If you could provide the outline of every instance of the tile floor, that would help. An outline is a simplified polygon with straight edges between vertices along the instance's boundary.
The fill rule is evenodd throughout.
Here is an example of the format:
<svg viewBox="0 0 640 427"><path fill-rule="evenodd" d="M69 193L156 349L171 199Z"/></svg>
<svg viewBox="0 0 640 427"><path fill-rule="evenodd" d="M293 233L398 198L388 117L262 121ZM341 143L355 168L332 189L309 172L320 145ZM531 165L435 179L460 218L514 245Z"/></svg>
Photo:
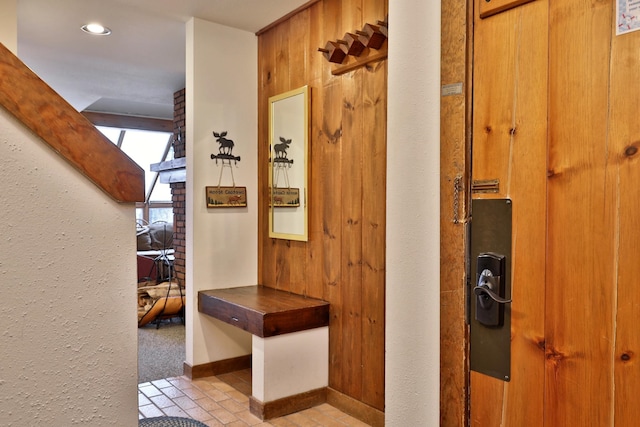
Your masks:
<svg viewBox="0 0 640 427"><path fill-rule="evenodd" d="M251 373L249 369L232 373L193 380L183 376L165 379L139 384L138 388L139 410L139 418L163 416L178 416L196 419L211 427L227 426L232 427L254 426L258 427L275 426L349 426L364 427L368 425L342 412L329 404L323 404L297 413L263 422L249 412L249 396L251 392Z"/></svg>

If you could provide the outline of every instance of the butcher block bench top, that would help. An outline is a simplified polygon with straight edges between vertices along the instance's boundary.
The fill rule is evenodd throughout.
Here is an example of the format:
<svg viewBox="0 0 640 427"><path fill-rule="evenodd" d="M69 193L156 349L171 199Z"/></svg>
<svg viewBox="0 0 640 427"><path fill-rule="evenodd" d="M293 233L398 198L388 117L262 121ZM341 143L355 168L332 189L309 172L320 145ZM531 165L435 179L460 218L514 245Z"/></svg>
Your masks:
<svg viewBox="0 0 640 427"><path fill-rule="evenodd" d="M263 338L321 327L329 326L329 302L258 285L252 286L198 291L198 311L237 327Z"/></svg>

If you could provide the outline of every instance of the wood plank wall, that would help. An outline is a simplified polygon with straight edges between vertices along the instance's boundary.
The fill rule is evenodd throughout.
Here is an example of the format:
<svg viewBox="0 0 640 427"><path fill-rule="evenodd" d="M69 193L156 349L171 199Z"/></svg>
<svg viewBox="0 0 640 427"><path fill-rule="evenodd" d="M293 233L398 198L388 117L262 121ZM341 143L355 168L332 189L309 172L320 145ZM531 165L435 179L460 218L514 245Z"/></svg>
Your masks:
<svg viewBox="0 0 640 427"><path fill-rule="evenodd" d="M546 196L547 80L548 59L547 52L548 1L537 0L484 19L479 18L479 9L475 9L473 80L473 180L499 179L499 192L494 194L477 192L473 194L473 199L504 198L512 199L512 244L511 261L511 381L507 382L476 372L470 372L470 421L473 426L499 426L541 425L544 391L544 354L545 320L544 316Z"/></svg>
<svg viewBox="0 0 640 427"><path fill-rule="evenodd" d="M312 5L259 35L259 183L259 284L324 299L331 303L329 388L380 411L384 409L385 256L386 150L386 104L387 72L386 59L337 77L330 74L334 66L316 49L364 26L386 18L388 11L387 0L323 0ZM268 97L303 86L311 87L309 242L300 242L272 239L268 235Z"/></svg>
<svg viewBox="0 0 640 427"><path fill-rule="evenodd" d="M638 279L640 272L638 257L640 194L640 166L638 152L640 144L640 124L637 113L640 102L640 87L636 81L639 67L640 33L636 31L617 36L616 1L549 1L549 78L550 82L548 172L548 251L546 299L546 376L545 425L596 425L625 426L638 425L640 407L633 402L640 391L640 371L636 356L640 353L637 325L639 316Z"/></svg>
<svg viewBox="0 0 640 427"><path fill-rule="evenodd" d="M471 372L470 425L487 426L629 426L638 424L640 409L632 400L640 391L640 370L636 358L640 352L637 325L640 302L638 287L639 266L638 257L640 194L640 168L638 150L640 143L640 123L637 119L640 89L636 81L640 62L640 31L616 36L616 2L609 0L536 0L481 21L476 14L474 42L474 116L473 167L474 179L501 178L501 195L512 198L514 223L512 268L511 381L507 383Z"/></svg>

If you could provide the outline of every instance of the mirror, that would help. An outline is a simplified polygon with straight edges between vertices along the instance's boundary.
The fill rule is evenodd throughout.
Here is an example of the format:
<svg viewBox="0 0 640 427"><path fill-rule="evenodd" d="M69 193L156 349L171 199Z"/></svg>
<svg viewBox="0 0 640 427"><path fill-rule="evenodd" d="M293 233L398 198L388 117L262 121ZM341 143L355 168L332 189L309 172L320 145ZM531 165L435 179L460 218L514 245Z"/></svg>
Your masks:
<svg viewBox="0 0 640 427"><path fill-rule="evenodd" d="M308 217L307 208L309 113L309 90L307 86L302 87L269 98L269 142L270 146L269 165L269 237L303 241L308 241Z"/></svg>

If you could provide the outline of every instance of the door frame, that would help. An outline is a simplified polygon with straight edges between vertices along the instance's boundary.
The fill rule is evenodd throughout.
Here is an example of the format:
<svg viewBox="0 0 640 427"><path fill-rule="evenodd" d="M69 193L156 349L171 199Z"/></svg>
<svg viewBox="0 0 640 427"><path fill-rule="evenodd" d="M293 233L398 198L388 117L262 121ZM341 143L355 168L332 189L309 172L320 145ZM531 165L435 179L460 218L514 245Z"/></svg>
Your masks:
<svg viewBox="0 0 640 427"><path fill-rule="evenodd" d="M440 281L441 308L440 341L441 346L440 367L440 426L467 426L469 417L467 404L469 391L468 334L466 294L467 272L465 257L468 244L469 225L471 164L472 65L473 51L473 0L451 0L441 4L441 86L440 146L441 150L440 165L441 182L440 227L441 276Z"/></svg>

